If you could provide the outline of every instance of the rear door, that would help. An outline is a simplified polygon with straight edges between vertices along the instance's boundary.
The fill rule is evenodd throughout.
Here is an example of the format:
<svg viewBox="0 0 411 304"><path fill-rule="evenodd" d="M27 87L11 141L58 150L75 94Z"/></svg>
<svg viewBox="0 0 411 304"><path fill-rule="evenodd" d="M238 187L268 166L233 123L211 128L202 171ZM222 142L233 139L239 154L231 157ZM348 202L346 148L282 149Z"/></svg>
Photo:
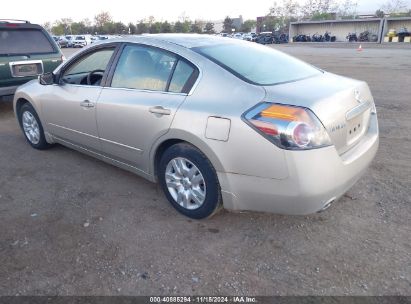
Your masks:
<svg viewBox="0 0 411 304"><path fill-rule="evenodd" d="M4 23L0 23L0 87L15 86L22 84L36 77L44 72L48 72L54 70L62 61L62 57L58 47L49 35L42 29L33 25Z"/></svg>
<svg viewBox="0 0 411 304"><path fill-rule="evenodd" d="M111 86L103 88L97 104L97 123L103 151L108 155L116 159L136 167L143 171L148 171L148 155L153 142L159 137L167 132L170 126L177 109L185 99L192 84L197 78L198 72L194 66L176 55L164 50L143 45L131 44L124 47L117 65L112 72Z"/></svg>

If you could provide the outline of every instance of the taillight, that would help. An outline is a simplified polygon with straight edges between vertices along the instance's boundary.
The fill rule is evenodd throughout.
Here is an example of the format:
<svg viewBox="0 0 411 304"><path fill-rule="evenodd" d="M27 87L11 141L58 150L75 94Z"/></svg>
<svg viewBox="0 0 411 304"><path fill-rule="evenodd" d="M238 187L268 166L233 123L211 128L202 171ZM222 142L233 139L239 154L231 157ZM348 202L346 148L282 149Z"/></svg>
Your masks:
<svg viewBox="0 0 411 304"><path fill-rule="evenodd" d="M317 148L331 145L331 141L324 127L320 121L309 109L296 106L268 103L261 103L244 114L245 119L248 124L280 148L292 150L301 150Z"/></svg>

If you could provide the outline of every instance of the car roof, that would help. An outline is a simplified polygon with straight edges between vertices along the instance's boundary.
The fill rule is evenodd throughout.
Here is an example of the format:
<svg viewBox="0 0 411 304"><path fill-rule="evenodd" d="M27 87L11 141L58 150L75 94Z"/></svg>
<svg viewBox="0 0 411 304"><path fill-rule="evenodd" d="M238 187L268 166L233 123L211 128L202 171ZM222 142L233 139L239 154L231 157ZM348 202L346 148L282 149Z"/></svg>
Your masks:
<svg viewBox="0 0 411 304"><path fill-rule="evenodd" d="M33 24L27 21L22 20L18 20L6 19L0 19L0 28L15 29L40 29L44 30L45 29L41 26L37 24Z"/></svg>
<svg viewBox="0 0 411 304"><path fill-rule="evenodd" d="M231 38L227 38L218 36L202 34L143 34L143 35L124 37L116 40L119 40L129 42L141 42L142 39L164 42L175 44L187 48L191 48L203 46L213 45L226 43L233 42Z"/></svg>

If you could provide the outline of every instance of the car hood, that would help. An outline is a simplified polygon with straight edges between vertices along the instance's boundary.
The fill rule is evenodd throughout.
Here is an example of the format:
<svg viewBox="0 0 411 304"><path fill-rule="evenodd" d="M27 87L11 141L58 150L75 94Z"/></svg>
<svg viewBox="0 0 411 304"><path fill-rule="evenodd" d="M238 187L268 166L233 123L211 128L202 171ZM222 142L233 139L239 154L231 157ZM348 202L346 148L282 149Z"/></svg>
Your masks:
<svg viewBox="0 0 411 304"><path fill-rule="evenodd" d="M368 127L369 116L372 107L374 103L373 98L367 84L364 82L340 76L330 73L325 72L320 75L293 82L264 87L266 91L265 101L276 103L295 105L309 108L321 120L338 152L341 154L348 150L359 141ZM347 119L347 114L354 109L359 107L363 102L369 106L364 106L358 115L351 119ZM357 132L354 137L353 132ZM361 128L361 132L357 131Z"/></svg>

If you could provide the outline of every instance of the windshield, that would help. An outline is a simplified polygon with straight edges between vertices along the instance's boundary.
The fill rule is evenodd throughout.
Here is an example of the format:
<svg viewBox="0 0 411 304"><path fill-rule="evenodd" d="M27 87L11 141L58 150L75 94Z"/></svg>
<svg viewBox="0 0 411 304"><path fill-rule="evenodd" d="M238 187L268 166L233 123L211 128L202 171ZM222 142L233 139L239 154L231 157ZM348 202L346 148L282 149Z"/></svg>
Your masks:
<svg viewBox="0 0 411 304"><path fill-rule="evenodd" d="M54 53L55 49L49 40L41 30L29 29L18 29L20 30L12 29L0 29L0 55L38 54L47 53Z"/></svg>
<svg viewBox="0 0 411 304"><path fill-rule="evenodd" d="M218 64L238 77L248 82L259 85L271 85L298 80L321 74L321 71L306 63L269 47L247 42L242 42L238 43L232 43L193 48L193 50L203 55Z"/></svg>

